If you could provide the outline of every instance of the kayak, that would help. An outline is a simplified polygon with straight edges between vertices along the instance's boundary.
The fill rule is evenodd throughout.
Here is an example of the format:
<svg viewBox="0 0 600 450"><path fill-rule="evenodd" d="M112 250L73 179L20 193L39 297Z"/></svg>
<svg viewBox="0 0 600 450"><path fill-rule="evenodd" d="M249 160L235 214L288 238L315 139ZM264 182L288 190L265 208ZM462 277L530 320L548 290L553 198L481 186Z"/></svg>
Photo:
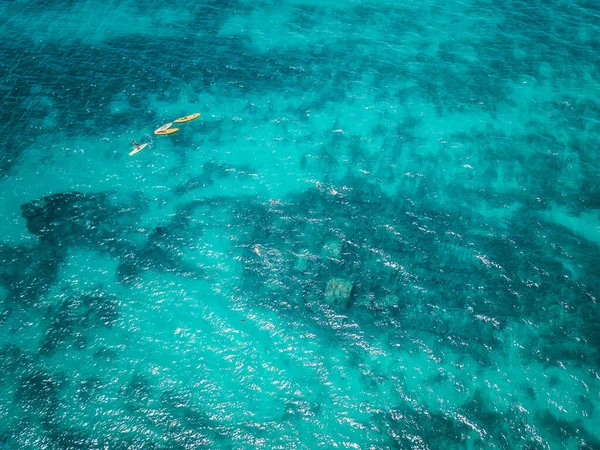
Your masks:
<svg viewBox="0 0 600 450"><path fill-rule="evenodd" d="M182 123L191 121L199 117L200 117L201 114L199 113L195 113L193 114L179 118L173 121L176 123Z"/></svg>
<svg viewBox="0 0 600 450"><path fill-rule="evenodd" d="M155 130L154 134L160 134L165 131L171 127L172 123L169 123L162 126Z"/></svg>
<svg viewBox="0 0 600 450"><path fill-rule="evenodd" d="M161 131L158 130L153 133L156 135L169 135L175 133L179 131L179 128L170 128L162 131Z"/></svg>
<svg viewBox="0 0 600 450"><path fill-rule="evenodd" d="M147 143L145 143L138 146L138 147L133 149L129 154L131 156L132 156L141 151L149 144Z"/></svg>

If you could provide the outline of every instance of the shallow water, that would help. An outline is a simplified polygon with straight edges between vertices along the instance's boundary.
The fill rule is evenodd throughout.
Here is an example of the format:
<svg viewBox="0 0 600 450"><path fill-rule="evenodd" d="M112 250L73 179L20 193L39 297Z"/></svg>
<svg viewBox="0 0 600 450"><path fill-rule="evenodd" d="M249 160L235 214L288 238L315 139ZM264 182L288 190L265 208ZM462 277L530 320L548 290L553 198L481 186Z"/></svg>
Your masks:
<svg viewBox="0 0 600 450"><path fill-rule="evenodd" d="M600 67L600 7L595 2L381 1L288 0L284 2L206 1L199 3L18 0L0 4L2 129L0 156L0 443L8 448L271 448L590 449L600 447L600 308L597 303L600 290ZM203 115L170 137L151 134L161 124L197 111ZM131 139L151 145L130 158Z"/></svg>

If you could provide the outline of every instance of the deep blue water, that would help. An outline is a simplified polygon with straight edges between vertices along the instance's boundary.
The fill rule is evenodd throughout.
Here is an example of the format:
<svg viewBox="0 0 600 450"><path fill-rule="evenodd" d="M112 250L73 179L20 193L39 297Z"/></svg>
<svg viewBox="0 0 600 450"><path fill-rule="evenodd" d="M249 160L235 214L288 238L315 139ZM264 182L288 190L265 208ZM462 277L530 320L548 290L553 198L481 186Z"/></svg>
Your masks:
<svg viewBox="0 0 600 450"><path fill-rule="evenodd" d="M385 448L416 449L600 449L600 3L589 1L336 1L326 0L169 2L13 0L0 3L0 124L0 445L10 449ZM158 126L195 111L203 115L170 137L152 135ZM150 147L129 157L133 139Z"/></svg>

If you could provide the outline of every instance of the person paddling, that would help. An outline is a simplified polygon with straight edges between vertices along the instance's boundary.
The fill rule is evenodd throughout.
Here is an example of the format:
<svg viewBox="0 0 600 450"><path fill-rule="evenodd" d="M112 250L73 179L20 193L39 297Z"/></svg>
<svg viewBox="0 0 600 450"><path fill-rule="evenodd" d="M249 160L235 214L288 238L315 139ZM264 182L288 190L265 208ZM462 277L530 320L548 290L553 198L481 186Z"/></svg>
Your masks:
<svg viewBox="0 0 600 450"><path fill-rule="evenodd" d="M136 150L139 149L139 143L137 143L134 139L132 142Z"/></svg>

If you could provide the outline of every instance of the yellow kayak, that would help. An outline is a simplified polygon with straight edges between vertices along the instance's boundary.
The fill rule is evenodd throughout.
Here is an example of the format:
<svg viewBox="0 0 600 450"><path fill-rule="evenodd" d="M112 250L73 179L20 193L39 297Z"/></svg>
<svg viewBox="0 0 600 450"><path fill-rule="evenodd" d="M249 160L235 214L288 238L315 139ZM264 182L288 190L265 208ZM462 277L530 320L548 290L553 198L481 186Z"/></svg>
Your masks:
<svg viewBox="0 0 600 450"><path fill-rule="evenodd" d="M200 117L201 114L199 113L195 113L193 114L179 118L173 121L176 123L182 123L191 121L199 117Z"/></svg>
<svg viewBox="0 0 600 450"><path fill-rule="evenodd" d="M170 128L162 131L158 131L158 130L153 133L156 135L169 135L175 133L179 131L179 128Z"/></svg>

